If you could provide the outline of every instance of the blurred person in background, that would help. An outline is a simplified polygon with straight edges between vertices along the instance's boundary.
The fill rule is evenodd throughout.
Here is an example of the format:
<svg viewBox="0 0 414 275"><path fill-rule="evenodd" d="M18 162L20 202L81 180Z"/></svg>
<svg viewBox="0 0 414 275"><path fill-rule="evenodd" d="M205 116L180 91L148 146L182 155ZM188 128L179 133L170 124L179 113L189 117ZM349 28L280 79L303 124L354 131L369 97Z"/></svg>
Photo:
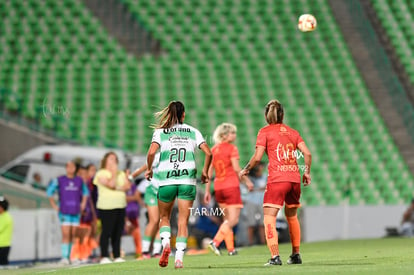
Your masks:
<svg viewBox="0 0 414 275"><path fill-rule="evenodd" d="M85 208L89 194L88 188L83 182L82 178L76 175L76 164L72 161L66 162L66 175L61 176L52 180L47 189L47 195L52 208L58 212L59 218L61 224L62 238L61 250L62 258L60 263L65 265L70 264L70 259L72 244L75 240L76 229L80 223L80 218L81 214ZM58 194L58 203L55 202L54 195L56 191Z"/></svg>
<svg viewBox="0 0 414 275"><path fill-rule="evenodd" d="M402 219L400 230L400 235L407 237L412 237L414 234L414 198L413 198L410 205L409 206L404 213Z"/></svg>
<svg viewBox="0 0 414 275"><path fill-rule="evenodd" d="M142 252L141 236L138 218L139 218L140 209L140 205L143 205L140 192L137 190L137 186L134 184L132 184L130 189L126 192L126 196L127 204L126 209L125 230L126 234L131 235L133 238L135 246L136 257L138 258L141 256Z"/></svg>
<svg viewBox="0 0 414 275"><path fill-rule="evenodd" d="M159 185L157 180L158 176L158 168L160 156L159 152L157 152L154 158L153 167L153 176L151 181L146 180L140 184L146 184L144 195L144 201L147 209L148 217L148 222L145 228L144 235L142 241L142 256L138 259L148 259L152 257L158 258L161 253L161 241L158 228L159 228L159 214L158 201L157 197ZM139 168L131 174L133 179L142 173L147 170L147 165L145 164ZM150 250L151 244L152 242L152 256Z"/></svg>
<svg viewBox="0 0 414 275"><path fill-rule="evenodd" d="M33 188L45 191L47 188L47 187L42 185L42 181L41 176L38 172L35 172L33 175L33 180L31 184Z"/></svg>
<svg viewBox="0 0 414 275"><path fill-rule="evenodd" d="M96 214L95 207L90 196L88 196L84 211L81 213L80 224L75 230L75 237L74 244L71 251L71 262L76 264L77 263L87 263L89 258L92 254L92 250L96 247L96 243L90 240L93 224L96 223ZM85 185L89 187L87 183L89 179L87 167L79 165L77 171L77 176L81 177Z"/></svg>
<svg viewBox="0 0 414 275"><path fill-rule="evenodd" d="M196 178L197 174L195 158L195 154L196 148L201 149L205 155L204 166L202 171L201 180L205 184L208 180L208 170L211 160L211 152L200 131L193 127L184 123L185 115L185 108L182 102L178 101L171 101L168 106L155 115L159 118L159 122L155 127L150 147L147 154L147 170L144 176L150 181L153 177L153 165L156 153L160 151L160 161L158 168L157 179L159 183L158 196L158 204L160 216L160 234L163 250L159 262L160 267L166 267L168 264L168 259L171 252L170 244L171 234L171 215L176 198L178 202L178 231L176 241L175 268L183 268L183 259L185 251L187 247L188 229L188 222L190 214L190 210L196 197Z"/></svg>
<svg viewBox="0 0 414 275"><path fill-rule="evenodd" d="M279 211L285 203L285 214L288 224L292 248L292 252L287 262L289 264L301 264L300 247L301 236L300 225L297 216L297 210L300 206L301 186L301 179L300 168L297 163L297 159L299 155L297 148L303 154L305 165L303 168L303 180L304 186L310 185L311 181L310 171L311 167L311 154L302 138L298 132L283 123L284 115L283 105L277 100L272 100L266 105L265 112L265 118L268 125L260 129L257 136L255 153L245 167L239 174L241 177L247 175L261 160L265 152L268 156L269 161L268 170L268 178L263 203L264 220L265 234L268 248L271 254L271 258L265 265L282 265L279 253L278 235L276 228L276 219Z"/></svg>
<svg viewBox="0 0 414 275"><path fill-rule="evenodd" d="M13 220L12 216L8 213L9 204L8 200L4 197L0 195L0 266L9 265L8 257L10 252L12 240L13 228Z"/></svg>
<svg viewBox="0 0 414 275"><path fill-rule="evenodd" d="M118 169L118 156L113 152L108 152L103 158L101 162L101 166L94 178L93 182L98 188L98 192L97 207L102 225L102 231L100 236L101 264L113 263L109 256L109 252L108 248L109 244L109 240L111 240L112 251L114 259L114 262L122 262L126 261L121 256L121 252L120 247L122 234L124 229L126 201L126 192L131 188L131 184L128 178L129 172L126 173Z"/></svg>
<svg viewBox="0 0 414 275"><path fill-rule="evenodd" d="M267 179L267 174L264 172L265 168L265 162L260 162L257 166L252 169L249 174L249 177L254 186L253 190L245 195L245 202L246 200L244 211L245 215L247 218L246 222L248 227L248 237L249 245L260 244L265 244L265 238L263 220L263 204L264 192L266 187Z"/></svg>
<svg viewBox="0 0 414 275"><path fill-rule="evenodd" d="M238 175L241 169L239 163L239 153L237 148L234 144L236 137L236 133L237 129L235 125L228 123L221 123L215 130L213 136L215 143L212 149L213 159L209 171L209 179L215 170L214 189L215 197L220 209L223 209L224 213L223 221L219 229L208 247L217 255L221 255L219 248L220 244L224 240L229 256L238 254L234 246L234 234L233 229L238 223L241 210L243 206L240 189L240 181ZM205 187L204 203L209 204L211 199L210 186L212 182L208 182ZM242 180L250 192L253 188L253 184L247 176L243 176Z"/></svg>
<svg viewBox="0 0 414 275"><path fill-rule="evenodd" d="M223 220L221 216L215 215L210 215L211 211L213 211L219 207L217 203L214 198L213 190L211 190L213 196L212 197L208 204L204 200L204 191L200 192L198 196L199 205L197 209L193 209L192 213L209 213L206 215L204 214L198 215L192 233L196 238L197 242L198 249L207 249L208 252L208 246L216 234Z"/></svg>

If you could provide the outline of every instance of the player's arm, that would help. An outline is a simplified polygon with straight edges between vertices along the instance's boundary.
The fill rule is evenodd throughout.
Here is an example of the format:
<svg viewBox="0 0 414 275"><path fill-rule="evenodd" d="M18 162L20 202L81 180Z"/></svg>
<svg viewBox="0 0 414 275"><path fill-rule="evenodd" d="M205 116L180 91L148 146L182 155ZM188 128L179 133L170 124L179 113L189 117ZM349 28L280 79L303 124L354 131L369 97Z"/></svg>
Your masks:
<svg viewBox="0 0 414 275"><path fill-rule="evenodd" d="M153 174L152 166L155 158L155 155L157 151L160 147L159 143L155 142L152 142L148 151L147 156L147 166L145 176L146 179L149 180L152 178Z"/></svg>
<svg viewBox="0 0 414 275"><path fill-rule="evenodd" d="M205 155L204 165L201 179L202 183L206 183L209 182L209 176L208 174L212 159L212 153L207 143L203 142L199 147L203 152Z"/></svg>
<svg viewBox="0 0 414 275"><path fill-rule="evenodd" d="M137 177L139 175L147 170L147 164L145 164L143 165L134 171L133 172L131 175L132 180L133 179Z"/></svg>
<svg viewBox="0 0 414 275"><path fill-rule="evenodd" d="M85 211L87 200L88 202L89 192L87 185L84 183L82 183L82 197L81 204L80 209L81 207L81 212Z"/></svg>
<svg viewBox="0 0 414 275"><path fill-rule="evenodd" d="M305 142L300 142L297 147L303 154L304 156L305 167L303 177L303 182L305 186L309 185L311 182L311 178L310 174L312 159L311 153L307 146L306 146Z"/></svg>
<svg viewBox="0 0 414 275"><path fill-rule="evenodd" d="M254 186L249 177L245 175L244 175L240 177L242 182L245 183L245 184L249 191L252 191L254 187ZM232 157L231 160L232 166L234 170L238 175L242 169L241 168L239 164L239 158Z"/></svg>
<svg viewBox="0 0 414 275"><path fill-rule="evenodd" d="M210 202L211 198L210 187L211 189L211 182L209 179L205 184L204 202L204 203L208 204ZM208 170L208 178L211 179L213 174L213 173L214 168L211 162L209 169Z"/></svg>
<svg viewBox="0 0 414 275"><path fill-rule="evenodd" d="M47 195L49 199L49 204L50 202L51 207L57 211L59 211L59 206L57 205L53 196L56 191L58 187L58 181L56 178L52 180L47 189Z"/></svg>
<svg viewBox="0 0 414 275"><path fill-rule="evenodd" d="M256 148L255 152L252 157L246 165L239 173L239 177L242 178L242 177L247 175L250 171L253 168L260 162L263 156L265 151L265 147L263 146L257 145Z"/></svg>

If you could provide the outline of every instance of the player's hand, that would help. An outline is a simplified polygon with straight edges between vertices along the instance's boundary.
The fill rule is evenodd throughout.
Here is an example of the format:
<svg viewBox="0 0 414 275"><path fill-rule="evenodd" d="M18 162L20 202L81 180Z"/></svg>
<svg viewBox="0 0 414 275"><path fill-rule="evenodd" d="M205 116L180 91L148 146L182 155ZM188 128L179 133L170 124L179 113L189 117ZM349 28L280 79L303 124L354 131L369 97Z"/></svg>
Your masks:
<svg viewBox="0 0 414 275"><path fill-rule="evenodd" d="M209 204L211 200L211 193L209 192L205 192L204 198L204 202L205 204Z"/></svg>
<svg viewBox="0 0 414 275"><path fill-rule="evenodd" d="M145 173L145 178L149 181L151 180L153 176L153 171L151 167L149 170L148 168L146 172Z"/></svg>
<svg viewBox="0 0 414 275"><path fill-rule="evenodd" d="M303 176L303 182L304 186L310 185L311 183L311 177L309 173L304 173Z"/></svg>
<svg viewBox="0 0 414 275"><path fill-rule="evenodd" d="M207 171L205 171L203 170L201 177L201 182L204 184L210 181L209 180L209 179Z"/></svg>
<svg viewBox="0 0 414 275"><path fill-rule="evenodd" d="M239 177L240 179L244 176L248 175L249 171L245 169L242 169L239 173Z"/></svg>

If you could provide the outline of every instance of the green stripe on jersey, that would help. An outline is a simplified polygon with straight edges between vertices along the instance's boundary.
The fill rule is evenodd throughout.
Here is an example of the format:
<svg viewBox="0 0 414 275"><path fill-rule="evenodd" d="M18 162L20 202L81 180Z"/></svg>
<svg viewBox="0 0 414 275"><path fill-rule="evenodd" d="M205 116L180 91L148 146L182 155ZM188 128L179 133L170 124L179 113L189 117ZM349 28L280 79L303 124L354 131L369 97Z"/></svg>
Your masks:
<svg viewBox="0 0 414 275"><path fill-rule="evenodd" d="M195 169L176 169L178 170L159 171L158 173L158 177L160 181L168 180L181 179L194 179L196 178L197 170Z"/></svg>
<svg viewBox="0 0 414 275"><path fill-rule="evenodd" d="M193 131L188 132L186 131L181 131L177 129L188 129L190 128L173 128L171 129L176 129L178 130L171 132L167 133L167 134L163 132L160 135L161 142L168 140L172 137L174 136L178 138L189 138L193 140L196 140L196 133Z"/></svg>

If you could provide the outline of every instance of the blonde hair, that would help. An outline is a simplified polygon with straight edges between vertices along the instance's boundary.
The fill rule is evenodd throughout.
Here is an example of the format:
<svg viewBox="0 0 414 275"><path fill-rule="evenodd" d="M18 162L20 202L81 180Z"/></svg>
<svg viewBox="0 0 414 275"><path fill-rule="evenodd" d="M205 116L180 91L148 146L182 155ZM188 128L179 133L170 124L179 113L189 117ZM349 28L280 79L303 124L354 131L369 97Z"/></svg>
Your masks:
<svg viewBox="0 0 414 275"><path fill-rule="evenodd" d="M268 124L279 124L283 123L284 112L282 104L277 100L272 100L267 103L265 110L265 117Z"/></svg>
<svg viewBox="0 0 414 275"><path fill-rule="evenodd" d="M223 123L219 125L218 125L215 130L213 134L213 139L215 143L216 144L221 143L227 135L231 132L235 132L237 131L237 127L233 124L229 123Z"/></svg>
<svg viewBox="0 0 414 275"><path fill-rule="evenodd" d="M178 123L182 124L183 122L183 115L185 111L185 108L183 103L179 101L171 101L168 106L163 109L160 111L154 114L157 119L158 119L158 123L154 125L152 125L153 128L160 129L170 128L176 124Z"/></svg>

